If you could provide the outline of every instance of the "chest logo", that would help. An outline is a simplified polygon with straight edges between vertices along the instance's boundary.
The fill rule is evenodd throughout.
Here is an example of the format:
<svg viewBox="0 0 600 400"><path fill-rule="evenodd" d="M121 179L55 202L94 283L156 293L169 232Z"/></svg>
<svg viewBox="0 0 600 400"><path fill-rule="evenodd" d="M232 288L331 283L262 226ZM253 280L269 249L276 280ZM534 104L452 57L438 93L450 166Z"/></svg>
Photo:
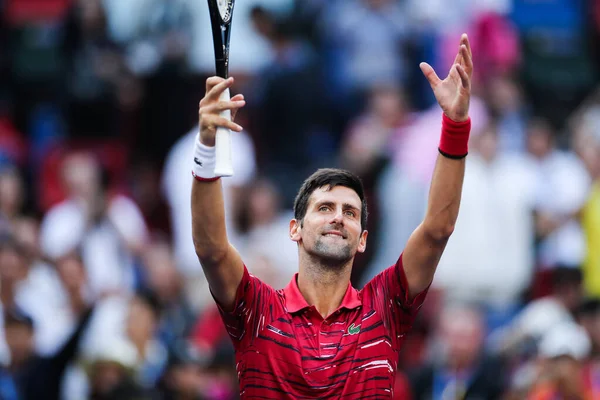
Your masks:
<svg viewBox="0 0 600 400"><path fill-rule="evenodd" d="M355 325L353 322L348 328L348 334L350 335L354 335L359 333L360 331L360 325L356 326Z"/></svg>

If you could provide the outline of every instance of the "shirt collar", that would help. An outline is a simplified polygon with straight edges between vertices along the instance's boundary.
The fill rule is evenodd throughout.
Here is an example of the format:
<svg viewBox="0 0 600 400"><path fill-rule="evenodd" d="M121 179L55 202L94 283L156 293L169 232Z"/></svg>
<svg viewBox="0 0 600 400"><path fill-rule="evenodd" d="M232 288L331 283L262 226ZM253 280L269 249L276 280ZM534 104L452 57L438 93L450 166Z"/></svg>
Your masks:
<svg viewBox="0 0 600 400"><path fill-rule="evenodd" d="M295 313L304 309L310 307L301 293L298 287L297 282L298 273L296 273L288 285L283 290L287 311L291 313ZM359 293L349 282L348 287L339 308L345 308L351 310L356 308L362 305Z"/></svg>

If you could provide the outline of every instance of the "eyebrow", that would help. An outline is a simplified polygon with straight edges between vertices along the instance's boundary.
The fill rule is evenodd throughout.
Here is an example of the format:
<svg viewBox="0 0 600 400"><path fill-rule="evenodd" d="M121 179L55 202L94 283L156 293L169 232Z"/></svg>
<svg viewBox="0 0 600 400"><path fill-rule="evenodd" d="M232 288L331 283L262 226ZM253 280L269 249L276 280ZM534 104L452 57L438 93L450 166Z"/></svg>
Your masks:
<svg viewBox="0 0 600 400"><path fill-rule="evenodd" d="M315 203L315 206L318 207L325 205L326 206L334 206L335 204L334 202L326 200ZM349 203L343 203L342 206L343 209L348 209L359 210L361 209Z"/></svg>

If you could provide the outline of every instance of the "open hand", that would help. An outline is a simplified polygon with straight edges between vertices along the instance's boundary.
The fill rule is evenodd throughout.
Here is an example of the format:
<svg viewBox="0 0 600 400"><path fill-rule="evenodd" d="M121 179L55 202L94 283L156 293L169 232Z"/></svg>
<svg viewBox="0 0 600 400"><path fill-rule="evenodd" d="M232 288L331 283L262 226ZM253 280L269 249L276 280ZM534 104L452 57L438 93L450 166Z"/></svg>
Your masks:
<svg viewBox="0 0 600 400"><path fill-rule="evenodd" d="M206 84L206 95L200 102L199 107L200 141L205 145L211 147L215 145L215 140L216 132L218 127L224 127L236 132L240 132L244 129L239 125L233 122L236 112L246 104L243 95L239 94L235 96L228 101L221 100L222 94L233 85L233 78L225 79L215 76L207 79ZM231 120L220 115L222 111L231 110Z"/></svg>
<svg viewBox="0 0 600 400"><path fill-rule="evenodd" d="M420 64L420 68L432 87L435 96L440 106L447 117L457 122L466 121L468 117L471 88L471 79L473 70L473 66L471 49L467 35L463 34L460 41L459 50L453 64L447 77L443 81L439 78L433 68L428 64L424 62Z"/></svg>

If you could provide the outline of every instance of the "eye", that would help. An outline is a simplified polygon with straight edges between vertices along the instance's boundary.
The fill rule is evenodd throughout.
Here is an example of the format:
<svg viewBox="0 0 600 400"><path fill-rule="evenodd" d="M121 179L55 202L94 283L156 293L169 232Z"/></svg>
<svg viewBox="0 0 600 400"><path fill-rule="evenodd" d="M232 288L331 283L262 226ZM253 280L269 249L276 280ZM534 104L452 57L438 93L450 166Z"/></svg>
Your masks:
<svg viewBox="0 0 600 400"><path fill-rule="evenodd" d="M351 210L347 210L346 212L345 210L345 215L353 218L356 217L356 213L355 212Z"/></svg>
<svg viewBox="0 0 600 400"><path fill-rule="evenodd" d="M330 208L328 206L322 205L324 206L320 206L318 210L321 212L329 211Z"/></svg>

